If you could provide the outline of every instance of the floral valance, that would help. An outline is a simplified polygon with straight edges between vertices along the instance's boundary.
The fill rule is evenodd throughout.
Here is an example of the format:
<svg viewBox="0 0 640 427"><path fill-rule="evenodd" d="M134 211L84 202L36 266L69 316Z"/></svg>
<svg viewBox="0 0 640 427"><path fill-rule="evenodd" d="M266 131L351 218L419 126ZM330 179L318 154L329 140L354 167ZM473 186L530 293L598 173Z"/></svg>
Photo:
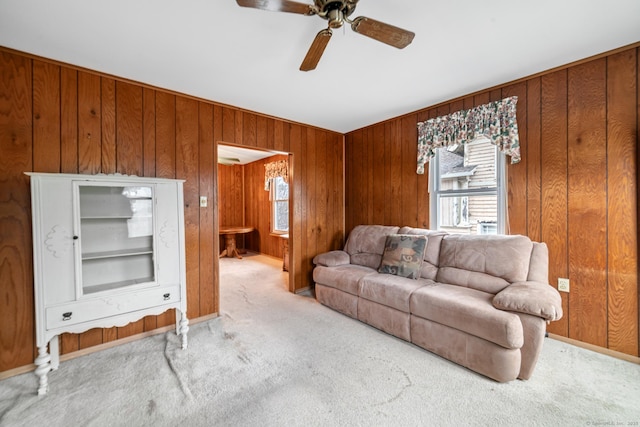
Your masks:
<svg viewBox="0 0 640 427"><path fill-rule="evenodd" d="M270 186L270 182L272 178L278 177L282 177L285 182L288 182L288 160L281 160L279 161L271 162L265 164L265 190L269 192Z"/></svg>
<svg viewBox="0 0 640 427"><path fill-rule="evenodd" d="M503 152L511 157L511 164L520 162L520 149L516 116L516 109L517 97L514 96L466 110L462 110L422 122L418 123L418 161L417 174L424 174L424 166L434 155L437 148L470 142L479 137L486 137Z"/></svg>

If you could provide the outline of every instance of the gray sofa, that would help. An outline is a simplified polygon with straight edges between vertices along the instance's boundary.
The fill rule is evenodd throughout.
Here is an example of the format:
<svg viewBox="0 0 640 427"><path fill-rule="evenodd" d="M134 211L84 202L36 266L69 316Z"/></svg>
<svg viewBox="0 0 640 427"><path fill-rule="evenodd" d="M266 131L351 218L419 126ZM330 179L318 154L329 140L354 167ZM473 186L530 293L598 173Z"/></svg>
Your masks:
<svg viewBox="0 0 640 427"><path fill-rule="evenodd" d="M562 318L562 304L558 291L548 284L548 250L544 243L533 242L524 235L457 235L417 228L374 225L359 225L352 230L343 249L317 255L313 261L316 299L322 304L500 382L530 378L542 348L547 323ZM386 259L385 245L390 234L396 238L404 236L425 236L426 241L423 258L417 279L379 272L381 263ZM410 237L416 241L425 239Z"/></svg>

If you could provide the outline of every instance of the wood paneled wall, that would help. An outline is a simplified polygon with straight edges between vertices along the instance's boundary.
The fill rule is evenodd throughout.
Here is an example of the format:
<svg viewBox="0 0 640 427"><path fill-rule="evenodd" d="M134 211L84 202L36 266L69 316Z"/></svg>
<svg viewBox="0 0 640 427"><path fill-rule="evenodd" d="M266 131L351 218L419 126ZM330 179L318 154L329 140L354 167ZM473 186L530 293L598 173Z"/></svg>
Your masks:
<svg viewBox="0 0 640 427"><path fill-rule="evenodd" d="M551 323L548 329L553 333L635 356L639 350L638 277L638 125L640 119L639 88L640 82L638 46L627 49L538 76L478 93L352 132L346 135L345 151L346 183L346 233L358 224L385 224L429 227L427 175L416 175L417 137L416 123L435 117L514 95L518 96L517 113L523 162L508 167L508 209L511 234L523 234L548 244L550 253L550 283L556 286L559 276L571 279L571 293L562 293L564 316L560 321Z"/></svg>
<svg viewBox="0 0 640 427"><path fill-rule="evenodd" d="M207 196L211 202L217 199L217 141L293 153L294 234L300 237L291 241L292 290L310 286L311 260L318 252L336 249L343 239L344 220L343 189L343 135L288 122L149 87L0 48L0 325L0 372L31 364L35 356L32 243L29 181L24 171L79 173L119 173L184 179L188 315L191 319L218 312L220 303L218 289L218 206L212 202L205 208L199 208L199 196ZM66 353L169 325L175 320L171 312L158 316L151 316L121 328L94 329L82 334L64 334L60 348Z"/></svg>

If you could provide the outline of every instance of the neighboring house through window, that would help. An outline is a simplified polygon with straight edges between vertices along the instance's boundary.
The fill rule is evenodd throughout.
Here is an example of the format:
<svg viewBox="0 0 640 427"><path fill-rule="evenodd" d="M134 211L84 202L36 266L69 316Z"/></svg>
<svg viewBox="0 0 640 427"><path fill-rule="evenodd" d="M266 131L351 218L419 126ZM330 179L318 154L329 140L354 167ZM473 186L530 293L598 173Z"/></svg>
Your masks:
<svg viewBox="0 0 640 427"><path fill-rule="evenodd" d="M289 232L289 185L282 177L278 176L273 178L270 187L271 215L271 232L283 234Z"/></svg>
<svg viewBox="0 0 640 427"><path fill-rule="evenodd" d="M471 142L437 149L436 156L430 161L430 213L432 228L460 234L504 234L506 230L506 201L505 156L486 138L479 138Z"/></svg>

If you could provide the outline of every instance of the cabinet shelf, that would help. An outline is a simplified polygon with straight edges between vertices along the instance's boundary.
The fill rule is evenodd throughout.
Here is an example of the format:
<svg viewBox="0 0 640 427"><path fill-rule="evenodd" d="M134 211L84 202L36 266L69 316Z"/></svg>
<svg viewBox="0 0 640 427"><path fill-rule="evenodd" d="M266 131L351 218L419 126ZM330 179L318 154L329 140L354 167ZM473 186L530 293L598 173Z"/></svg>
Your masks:
<svg viewBox="0 0 640 427"><path fill-rule="evenodd" d="M111 258L143 255L148 254L152 254L153 250L150 248L140 248L136 249L130 249L110 251L98 252L86 253L82 255L82 261L89 260Z"/></svg>
<svg viewBox="0 0 640 427"><path fill-rule="evenodd" d="M90 220L114 220L127 219L131 219L133 215L125 215L119 216L113 215L111 216L84 216L80 217L81 221Z"/></svg>
<svg viewBox="0 0 640 427"><path fill-rule="evenodd" d="M155 278L151 277L144 277L142 278L132 279L124 281L115 282L109 283L104 283L99 285L89 286L85 286L83 289L84 294L91 294L130 286L138 284L153 282Z"/></svg>

